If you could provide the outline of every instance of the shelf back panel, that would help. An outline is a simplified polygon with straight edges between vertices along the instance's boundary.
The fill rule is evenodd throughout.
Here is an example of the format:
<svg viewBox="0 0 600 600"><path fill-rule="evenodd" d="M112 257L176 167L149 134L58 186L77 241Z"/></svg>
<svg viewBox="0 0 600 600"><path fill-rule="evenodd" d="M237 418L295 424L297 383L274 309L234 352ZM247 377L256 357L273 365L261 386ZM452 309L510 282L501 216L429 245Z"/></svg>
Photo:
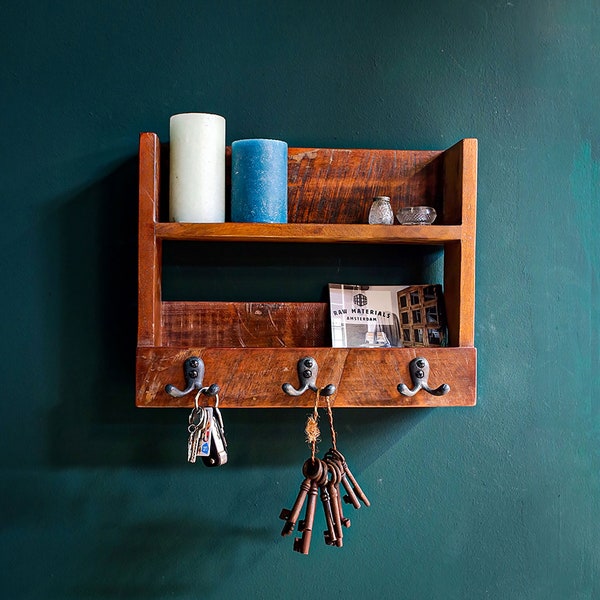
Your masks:
<svg viewBox="0 0 600 600"><path fill-rule="evenodd" d="M470 157L463 163L463 152L469 149L471 140L464 140L447 150L421 150L306 148L289 147L288 152L288 224L366 224L373 197L382 195L389 196L395 212L401 207L423 205L432 206L437 212L436 225L460 225L462 216L460 189L449 187L445 177L464 165L469 168ZM160 219L166 221L168 215L169 143L161 144L161 170L164 175L160 183L161 199ZM230 221L231 183L231 147L226 147L226 216Z"/></svg>
<svg viewBox="0 0 600 600"><path fill-rule="evenodd" d="M163 302L162 341L164 346L174 347L197 346L228 348L275 348L326 347L331 346L331 329L328 303L262 302ZM398 331L382 326L394 347L400 343ZM441 347L428 341L428 335L423 335L423 343L413 345L421 347ZM429 326L424 322L423 330ZM361 340L367 345L367 338Z"/></svg>
<svg viewBox="0 0 600 600"><path fill-rule="evenodd" d="M367 223L370 206L375 196L389 196L394 211L403 206L427 205L432 206L440 213L439 225L443 219L443 162L440 158L443 153L438 151L374 150L354 149L290 148L288 158L288 222L293 223L325 223L354 224Z"/></svg>
<svg viewBox="0 0 600 600"><path fill-rule="evenodd" d="M242 348L315 347L329 346L331 342L329 327L328 305L324 303L242 302L163 302L163 345L168 346L201 346Z"/></svg>

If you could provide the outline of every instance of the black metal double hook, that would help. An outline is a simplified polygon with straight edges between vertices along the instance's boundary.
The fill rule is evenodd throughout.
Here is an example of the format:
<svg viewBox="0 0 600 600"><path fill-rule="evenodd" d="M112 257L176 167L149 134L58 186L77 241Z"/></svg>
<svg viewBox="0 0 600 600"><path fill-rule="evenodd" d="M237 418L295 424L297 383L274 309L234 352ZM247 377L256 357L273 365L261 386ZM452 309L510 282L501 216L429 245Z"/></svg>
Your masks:
<svg viewBox="0 0 600 600"><path fill-rule="evenodd" d="M336 390L335 385L329 384L320 390L316 385L316 380L318 372L318 365L315 359L309 356L305 356L299 360L297 364L298 378L301 386L297 389L289 383L282 384L282 388L285 393L292 396L299 396L309 389L316 392L319 392L321 396L330 396L334 394Z"/></svg>
<svg viewBox="0 0 600 600"><path fill-rule="evenodd" d="M188 394L197 389L207 396L216 396L219 392L220 388L216 383L203 388L203 381L205 370L204 362L199 357L193 356L185 360L183 368L186 387L183 391L171 384L165 385L165 391L173 397L178 398Z"/></svg>
<svg viewBox="0 0 600 600"><path fill-rule="evenodd" d="M173 397L178 398L186 395L193 391L197 390L207 396L216 396L220 390L218 385L203 386L203 381L205 370L204 362L199 357L193 356L185 360L183 367L186 387L183 391L172 384L165 385L165 391ZM309 355L298 360L297 369L300 387L296 388L290 383L283 384L282 388L285 393L291 396L300 396L309 389L316 392L323 396L332 396L336 391L336 386L331 383L320 389L316 385L318 365L315 359ZM444 383L436 388L431 388L428 383L428 379L430 370L428 360L422 357L418 357L410 361L409 368L414 389L410 389L403 383L398 384L397 388L399 393L408 397L412 397L422 389L435 396L441 396L447 394L450 390L450 386Z"/></svg>
<svg viewBox="0 0 600 600"><path fill-rule="evenodd" d="M441 396L447 394L450 390L450 386L445 383L434 389L428 386L428 382L429 370L430 370L428 361L422 357L418 357L409 362L409 369L414 387L412 390L402 383L397 386L398 391L405 396L412 397L422 389L435 396Z"/></svg>

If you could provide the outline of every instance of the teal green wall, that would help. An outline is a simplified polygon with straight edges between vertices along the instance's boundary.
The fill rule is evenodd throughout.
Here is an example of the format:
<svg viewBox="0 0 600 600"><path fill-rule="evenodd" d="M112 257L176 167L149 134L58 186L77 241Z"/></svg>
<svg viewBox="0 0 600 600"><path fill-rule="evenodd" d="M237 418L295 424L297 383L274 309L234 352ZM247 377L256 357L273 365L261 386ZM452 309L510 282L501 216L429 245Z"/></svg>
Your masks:
<svg viewBox="0 0 600 600"><path fill-rule="evenodd" d="M8 599L317 598L588 600L600 598L598 300L600 145L600 5L595 0L355 1L314 2L72 1L3 2L0 30L1 174L2 385L0 454L1 596ZM317 536L308 559L292 552L291 538L281 538L278 514L294 498L306 449L301 437L305 411L225 411L231 463L217 472L185 463L187 412L134 409L136 154L139 131L155 131L167 140L169 115L186 111L218 112L227 118L228 142L243 137L277 137L295 146L441 149L470 136L480 139L476 339L479 350L479 404L469 409L338 411L340 444L373 503L355 514L343 549L327 548Z"/></svg>

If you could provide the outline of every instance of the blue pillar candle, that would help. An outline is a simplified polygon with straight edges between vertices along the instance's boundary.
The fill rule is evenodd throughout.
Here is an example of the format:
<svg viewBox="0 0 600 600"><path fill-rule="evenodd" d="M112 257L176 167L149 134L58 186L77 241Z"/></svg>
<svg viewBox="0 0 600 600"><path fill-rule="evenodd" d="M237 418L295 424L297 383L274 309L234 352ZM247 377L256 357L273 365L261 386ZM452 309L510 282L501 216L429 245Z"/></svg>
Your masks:
<svg viewBox="0 0 600 600"><path fill-rule="evenodd" d="M234 141L232 145L232 171L231 214L232 222L287 223L288 144L284 141L267 139L247 139Z"/></svg>

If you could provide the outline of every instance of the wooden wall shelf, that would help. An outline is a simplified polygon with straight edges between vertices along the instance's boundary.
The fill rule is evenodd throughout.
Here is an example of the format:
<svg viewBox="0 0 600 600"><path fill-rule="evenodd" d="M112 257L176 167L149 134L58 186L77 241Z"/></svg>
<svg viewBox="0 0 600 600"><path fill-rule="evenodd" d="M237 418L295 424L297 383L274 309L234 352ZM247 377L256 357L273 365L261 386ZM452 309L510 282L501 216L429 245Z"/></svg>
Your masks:
<svg viewBox="0 0 600 600"><path fill-rule="evenodd" d="M477 140L466 139L443 151L361 150L289 148L288 224L227 223L205 224L159 222L160 144L155 133L140 134L138 328L136 405L140 407L192 407L193 395L175 399L163 391L167 382L183 386L183 361L193 354L202 358L206 365L205 384L217 383L221 388L221 408L284 408L313 406L314 393L292 398L280 389L285 382L297 386L296 364L305 355L313 356L319 364L318 386L334 384L338 390L334 398L335 407L395 407L470 406L476 403L476 351L474 344L475 220L477 173ZM233 243L253 242L307 244L414 244L444 247L444 289L450 348L329 348L328 304L319 302L167 302L162 299L162 241ZM365 224L372 196L392 195L408 206L425 204L437 208L437 223L430 226L374 226ZM399 383L410 385L409 362L418 355L430 361L430 385L450 384L450 394L436 397L422 391L409 398L396 391Z"/></svg>

